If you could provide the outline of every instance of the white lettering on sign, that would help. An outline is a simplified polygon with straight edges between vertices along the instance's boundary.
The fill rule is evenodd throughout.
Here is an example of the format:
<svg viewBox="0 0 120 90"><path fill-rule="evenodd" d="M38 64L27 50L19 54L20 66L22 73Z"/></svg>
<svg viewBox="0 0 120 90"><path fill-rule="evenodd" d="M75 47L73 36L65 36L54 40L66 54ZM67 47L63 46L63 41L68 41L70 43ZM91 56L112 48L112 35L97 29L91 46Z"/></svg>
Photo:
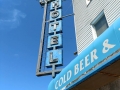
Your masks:
<svg viewBox="0 0 120 90"><path fill-rule="evenodd" d="M82 71L84 69L83 64L83 58L80 62L80 71Z"/></svg>
<svg viewBox="0 0 120 90"><path fill-rule="evenodd" d="M97 55L97 49L95 49L93 50L88 54L86 54L86 56L79 61L79 62L75 64L73 68L75 68L72 70L74 71L70 70L64 75L62 76L64 77L60 77L60 79L56 81L55 88L57 90L58 90L59 87L63 85L64 86L60 88L63 88L60 90L64 90L65 86L62 84L64 84L72 78L70 77L75 77L76 80L77 76L76 78L75 75L80 74L78 73L82 73L80 72L86 69L85 73L84 71L85 74L87 70L87 67L91 64L95 62L97 60L98 60L99 57ZM103 42L103 46L104 46L102 51L104 51L101 53L105 53L109 51L109 49L113 48L117 45L109 44L108 45L109 40L107 39ZM72 72L75 74L73 74L74 76L72 76ZM93 67L92 65L91 69Z"/></svg>
<svg viewBox="0 0 120 90"><path fill-rule="evenodd" d="M77 63L74 67L74 75L76 75L79 71L78 65Z"/></svg>
<svg viewBox="0 0 120 90"><path fill-rule="evenodd" d="M102 52L105 53L107 53L109 50L110 49L114 47L115 47L115 45L109 44L108 45L109 40L107 38L103 43L104 48L103 48Z"/></svg>
<svg viewBox="0 0 120 90"><path fill-rule="evenodd" d="M63 82L63 77L61 77L59 81L59 86L61 86L62 85L64 81Z"/></svg>
<svg viewBox="0 0 120 90"><path fill-rule="evenodd" d="M55 85L55 89L57 90L58 88L59 87L69 80L70 79L72 75L72 71L70 70L65 74L64 73L63 77L60 77L60 79L56 81Z"/></svg>
<svg viewBox="0 0 120 90"><path fill-rule="evenodd" d="M55 89L58 89L57 84L58 86L58 80L55 85Z"/></svg>
<svg viewBox="0 0 120 90"><path fill-rule="evenodd" d="M91 63L93 63L95 59L96 61L98 58L97 54L96 56L97 50L95 48L90 54L86 55L84 59L80 60L80 63L75 65L74 68L74 75L78 74L80 70L81 71L85 69L84 68L88 67L90 64ZM90 59L91 56L91 61Z"/></svg>
<svg viewBox="0 0 120 90"><path fill-rule="evenodd" d="M91 53L91 62L94 62L95 59L98 59L97 54L96 56L97 50L95 48Z"/></svg>
<svg viewBox="0 0 120 90"><path fill-rule="evenodd" d="M52 26L54 31L56 30L58 25L59 25L59 22L55 21L57 22L54 23L50 25Z"/></svg>
<svg viewBox="0 0 120 90"><path fill-rule="evenodd" d="M88 56L89 58L89 56L88 54L85 58L85 67L86 67L90 64Z"/></svg>
<svg viewBox="0 0 120 90"><path fill-rule="evenodd" d="M59 6L59 2L57 1L58 2L53 2L52 5L53 8L58 8Z"/></svg>

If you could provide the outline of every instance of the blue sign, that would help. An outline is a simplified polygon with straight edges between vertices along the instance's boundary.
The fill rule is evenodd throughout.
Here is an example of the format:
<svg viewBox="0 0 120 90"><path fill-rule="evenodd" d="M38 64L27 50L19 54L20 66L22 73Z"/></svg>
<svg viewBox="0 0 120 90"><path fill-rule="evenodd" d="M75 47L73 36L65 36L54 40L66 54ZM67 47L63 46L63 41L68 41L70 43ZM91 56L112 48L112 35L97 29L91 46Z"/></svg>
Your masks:
<svg viewBox="0 0 120 90"><path fill-rule="evenodd" d="M54 64L56 66L62 65L62 23L61 14L62 16L61 9L61 0L55 0L57 1L53 1L51 2L50 11L50 19L49 26L49 30L48 34L49 32L48 41L47 47L48 51L46 57L46 65L47 67L51 67L53 66L54 68ZM56 71L52 69L52 72Z"/></svg>
<svg viewBox="0 0 120 90"><path fill-rule="evenodd" d="M49 24L49 34L52 34L50 35L54 34L55 30L57 34L62 32L62 20L58 20L60 21L53 22Z"/></svg>
<svg viewBox="0 0 120 90"><path fill-rule="evenodd" d="M61 15L62 15L61 9L57 9L59 10L51 11L50 14L50 21L54 21L56 18L56 20L60 20L61 19Z"/></svg>
<svg viewBox="0 0 120 90"><path fill-rule="evenodd" d="M51 3L50 10L52 11L53 10L58 9L62 7L61 2L61 0L57 0L52 2Z"/></svg>
<svg viewBox="0 0 120 90"><path fill-rule="evenodd" d="M118 18L105 32L101 35L88 47L78 56L72 61L71 61L69 65L64 68L59 75L55 76L57 77L51 81L49 85L48 90L64 90L68 89L69 90L70 87L75 85L76 83L81 82L86 78L88 77L101 68L101 69L107 65L115 60L114 58L119 56L120 54L120 18Z"/></svg>
<svg viewBox="0 0 120 90"><path fill-rule="evenodd" d="M46 48L50 49L53 49L54 47L58 48L62 47L62 35L60 34L54 34L56 35L52 35L48 37L48 47Z"/></svg>
<svg viewBox="0 0 120 90"><path fill-rule="evenodd" d="M56 63L57 65L61 65L62 63L62 50L60 49L56 49L58 50L52 50L48 52L47 51L46 62L46 66L49 66L47 67L51 66L52 63Z"/></svg>

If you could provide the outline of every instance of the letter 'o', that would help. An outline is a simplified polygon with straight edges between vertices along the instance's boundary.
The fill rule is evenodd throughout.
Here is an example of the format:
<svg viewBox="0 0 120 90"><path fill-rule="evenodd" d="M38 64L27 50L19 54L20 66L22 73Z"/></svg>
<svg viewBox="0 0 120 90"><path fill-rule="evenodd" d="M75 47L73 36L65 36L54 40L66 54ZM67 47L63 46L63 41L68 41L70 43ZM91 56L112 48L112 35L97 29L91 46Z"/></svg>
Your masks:
<svg viewBox="0 0 120 90"><path fill-rule="evenodd" d="M63 77L61 77L59 81L59 88L63 83Z"/></svg>

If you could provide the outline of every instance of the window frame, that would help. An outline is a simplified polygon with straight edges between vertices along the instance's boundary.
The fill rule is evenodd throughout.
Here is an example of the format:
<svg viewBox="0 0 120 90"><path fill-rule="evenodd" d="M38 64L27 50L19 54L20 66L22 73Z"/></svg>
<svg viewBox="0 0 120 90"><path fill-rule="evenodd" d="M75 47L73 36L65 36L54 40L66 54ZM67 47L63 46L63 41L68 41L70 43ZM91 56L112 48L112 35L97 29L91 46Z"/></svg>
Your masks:
<svg viewBox="0 0 120 90"><path fill-rule="evenodd" d="M90 23L92 24L90 24L93 36L94 41L98 36L97 37L97 32L94 25L104 16L105 16L106 19L106 17L104 13L104 11L102 11L102 13L101 11L99 15L98 13L98 16ZM107 19L106 20L106 21L108 25ZM108 26L108 27L109 27L110 26Z"/></svg>

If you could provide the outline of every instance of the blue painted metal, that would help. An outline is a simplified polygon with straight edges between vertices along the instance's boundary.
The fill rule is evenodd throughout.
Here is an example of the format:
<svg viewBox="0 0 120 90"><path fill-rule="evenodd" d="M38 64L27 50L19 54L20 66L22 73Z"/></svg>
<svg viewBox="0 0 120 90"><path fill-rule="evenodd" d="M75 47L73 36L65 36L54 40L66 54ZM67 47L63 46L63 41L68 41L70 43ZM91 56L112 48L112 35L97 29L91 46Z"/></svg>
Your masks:
<svg viewBox="0 0 120 90"><path fill-rule="evenodd" d="M62 13L61 13L62 11L61 0L54 0L49 4L51 5L50 8L50 15L49 22L50 20L49 25L49 30L48 34L49 32L48 39L47 49L46 62L46 67L51 68L52 68L52 76L55 77L55 75L56 71L55 71L57 66L59 66L63 64L62 61L62 17L61 19Z"/></svg>
<svg viewBox="0 0 120 90"><path fill-rule="evenodd" d="M62 35L60 34L55 34L57 35L52 35L48 37L48 44L47 48L51 50L52 49L54 48L52 47L61 48L62 46ZM58 44L52 45L51 44L51 38L55 36L59 37L58 38Z"/></svg>
<svg viewBox="0 0 120 90"><path fill-rule="evenodd" d="M57 50L52 50L48 52L47 51L46 62L46 66L49 66L47 67L51 66L50 59L50 53L53 53L53 55L52 59L57 59L56 65L61 65L62 63L62 50L60 49L55 49Z"/></svg>
<svg viewBox="0 0 120 90"><path fill-rule="evenodd" d="M52 7L52 6L54 2L57 3L57 1L53 1L52 3L51 1L50 10L52 11L56 9ZM57 9L61 8L62 7L61 2L61 0L58 0L59 6Z"/></svg>
<svg viewBox="0 0 120 90"><path fill-rule="evenodd" d="M97 67L87 74L82 77L83 78L78 79L78 81L72 84L68 87L64 90L69 90L73 87L80 83L81 83L85 80L89 78L91 76L95 74L106 67L107 66L111 64L117 60L120 59L120 52L118 53L114 56L112 57L108 60Z"/></svg>
<svg viewBox="0 0 120 90"><path fill-rule="evenodd" d="M50 11L50 21L59 20L61 19L62 14L61 9L57 9L59 10L55 10L59 12L59 16L56 18L52 18L52 17L51 13L55 11Z"/></svg>
<svg viewBox="0 0 120 90"><path fill-rule="evenodd" d="M69 84L69 83L74 81L76 79L75 83L71 84L67 89L68 89L80 82L81 82L98 71L107 65L113 62L118 58L119 58L120 54L120 53L118 53L114 56L107 60L104 59L108 57L111 55L115 52L120 49L120 18L118 18L105 32L101 35L88 47L78 56L72 61L71 61L69 65L64 68L59 75L55 76L57 77L51 81L48 87L48 90L60 90ZM87 71L92 70L89 72ZM77 78L79 80L76 80ZM92 60L93 59L95 60Z"/></svg>
<svg viewBox="0 0 120 90"><path fill-rule="evenodd" d="M59 33L62 32L62 20L56 21L60 24L58 24L56 30L53 29L52 23L53 25L54 23L55 22L51 22L49 25L49 34L54 34L55 31L57 32L55 33Z"/></svg>

